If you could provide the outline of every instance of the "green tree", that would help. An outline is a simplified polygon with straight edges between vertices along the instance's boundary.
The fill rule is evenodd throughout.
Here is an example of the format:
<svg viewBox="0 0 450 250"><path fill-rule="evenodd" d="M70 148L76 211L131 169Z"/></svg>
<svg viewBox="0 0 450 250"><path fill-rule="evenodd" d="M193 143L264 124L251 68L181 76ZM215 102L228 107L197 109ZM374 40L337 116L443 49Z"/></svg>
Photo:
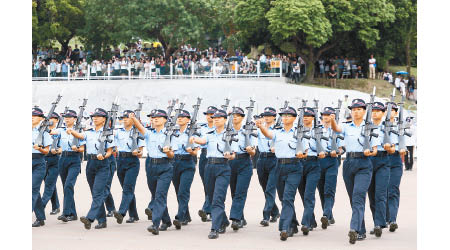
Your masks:
<svg viewBox="0 0 450 250"><path fill-rule="evenodd" d="M77 33L77 30L84 26L84 12L85 0L33 0L32 4L33 12L32 20L33 44L34 49L38 45L48 43L52 40L56 40L61 44L63 53L67 50L69 42Z"/></svg>
<svg viewBox="0 0 450 250"><path fill-rule="evenodd" d="M368 48L374 47L379 37L379 32L376 25L385 22L392 22L394 19L395 8L391 3L385 0L277 0L272 2L272 8L265 14L269 22L269 29L272 34L272 38L279 44L286 42L293 43L299 55L307 62L307 81L311 81L314 76L314 64L324 52L336 46L342 37L347 37L350 33L356 36L352 39L357 39Z"/></svg>

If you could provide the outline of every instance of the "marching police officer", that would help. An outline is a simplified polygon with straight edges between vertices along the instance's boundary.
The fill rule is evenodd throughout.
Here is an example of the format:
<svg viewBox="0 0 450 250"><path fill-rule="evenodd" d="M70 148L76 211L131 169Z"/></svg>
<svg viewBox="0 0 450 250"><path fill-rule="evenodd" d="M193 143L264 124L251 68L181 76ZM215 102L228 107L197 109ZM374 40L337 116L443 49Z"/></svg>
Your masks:
<svg viewBox="0 0 450 250"><path fill-rule="evenodd" d="M144 144L144 141L138 139L138 149L131 151L132 139L131 135L133 126L133 120L129 118L129 114L134 114L134 112L130 110L124 110L121 118L123 122L123 128L117 129L115 135L115 143L118 151L117 156L117 175L122 188L122 199L119 207L119 211L114 211L114 216L119 224L121 224L125 215L129 210L129 218L125 223L133 223L139 220L136 206L135 189L137 177L139 173L140 167L139 156L141 156Z"/></svg>
<svg viewBox="0 0 450 250"><path fill-rule="evenodd" d="M370 145L373 152L369 149L364 150L361 142L364 139L360 133L364 126L364 117L366 110L366 103L361 99L354 99L350 107L353 121L339 125L337 124L334 116L332 114L331 126L334 131L341 132L344 137L344 144L347 151L345 160L343 164L343 176L348 195L350 199L352 210L352 216L350 224L349 241L353 245L357 240L361 240L365 238L365 227L363 227L363 222L365 206L365 197L371 181L373 167L369 156L376 154L377 150L378 140L372 138Z"/></svg>
<svg viewBox="0 0 450 250"><path fill-rule="evenodd" d="M331 149L331 136L332 132L331 125L331 115L336 113L335 109L331 107L325 107L322 113L322 121L325 129L324 134L325 136L330 138L329 141L325 141L327 145L326 149L327 153L325 158L319 159L319 163L321 170L320 178L317 189L318 189L322 207L323 211L323 215L321 219L322 226L323 230L327 228L329 224L334 224L335 220L332 211L334 204L337 181L338 169L341 163L339 157L344 151L341 138L336 140L338 148L338 152Z"/></svg>
<svg viewBox="0 0 450 250"><path fill-rule="evenodd" d="M117 154L117 150L114 146L111 156L109 158L110 170L110 174L107 183L107 195L105 199L105 207L107 211L106 217L112 217L114 216L114 212L117 212L115 208L114 200L111 193L111 186L113 178L117 168L117 163L115 155Z"/></svg>
<svg viewBox="0 0 450 250"><path fill-rule="evenodd" d="M242 122L245 116L244 110L239 107L234 107L232 112L233 118L233 129L237 134L237 148L234 161L229 162L231 168L230 187L232 199L232 203L230 211L230 218L232 222L231 226L235 232L247 224L243 212L247 196L249 186L253 172L253 166L250 157L255 155L256 152L257 138L250 135L250 146L245 147L245 139L244 130L242 127Z"/></svg>
<svg viewBox="0 0 450 250"><path fill-rule="evenodd" d="M207 145L200 145L201 151L199 162L199 174L201 178L203 184L205 195L205 201L202 208L198 212L200 217L203 222L211 221L211 205L207 196L206 187L204 176L205 167L207 163ZM201 125L200 129L200 133L203 138L208 132L214 131L213 119L212 116L217 110L217 108L213 106L209 106L206 112L202 113L206 116L207 123Z"/></svg>
<svg viewBox="0 0 450 250"><path fill-rule="evenodd" d="M147 216L148 220L152 220L152 210L155 197L155 192L154 194L155 189L152 187L152 183L151 178L152 180L151 169L151 159L150 157L146 157L145 164L147 183L149 189L151 193L151 198L149 203L147 207L144 211ZM150 118L150 125L145 128L151 130L155 128L153 128L153 115L157 110L158 109L154 109L146 116Z"/></svg>
<svg viewBox="0 0 450 250"><path fill-rule="evenodd" d="M297 116L296 110L292 107L289 107L278 113L282 116L283 128L278 130L270 130L263 126L261 120L256 120L256 126L260 129L261 133L269 139L274 141L274 147L277 160L277 166L276 175L278 175L277 190L279 198L282 202L282 209L279 224L280 238L283 242L299 231L297 227L299 224L296 217L294 203L296 191L302 178L303 168L303 163L298 159L302 159L307 156L306 152L302 154L301 152L296 154L296 143L294 122ZM302 139L302 143L305 150L307 150L309 146L305 139Z"/></svg>
<svg viewBox="0 0 450 250"><path fill-rule="evenodd" d="M146 229L153 234L158 235L160 231L166 231L171 225L170 217L168 213L167 204L167 194L173 174L173 168L170 159L174 158L174 151L178 149L178 146L172 139L170 147L162 147L166 138L166 129L164 126L168 117L166 111L160 109L152 114L152 125L153 129L146 129L136 118L131 112L129 115L133 121L134 125L144 137L147 148L150 165L151 169L148 177L150 177L149 183L150 189L154 197L153 207L147 209L151 211L153 224ZM160 228L161 219L163 222Z"/></svg>
<svg viewBox="0 0 450 250"><path fill-rule="evenodd" d="M315 112L313 108L307 107L304 110L303 121L305 129L310 130L305 134L310 137L308 140L309 147L306 158L302 159L303 171L302 177L298 189L300 195L304 206L304 211L301 223L302 225L301 230L303 235L307 235L318 225L313 215L315 204L315 191L318 185L321 173L321 169L318 160L325 158L325 152L317 152L317 142L313 137L313 133L312 129ZM324 145L322 140L320 140L320 144ZM326 149L326 146L322 147Z"/></svg>
<svg viewBox="0 0 450 250"><path fill-rule="evenodd" d="M105 145L105 155L99 154L98 152L100 145L99 139L103 132L108 113L103 108L97 108L91 116L94 124L94 128L80 133L71 129L71 134L77 138L86 140L86 149L88 162L86 168L86 176L92 195L93 200L88 215L80 217L80 221L84 224L85 229L91 229L91 224L96 218L99 224L95 226L95 229L107 228L106 215L104 203L106 196L107 183L111 173L111 167L109 158L112 154L113 148L115 146L114 137L107 138L112 142L107 141Z"/></svg>
<svg viewBox="0 0 450 250"><path fill-rule="evenodd" d="M216 239L220 236L217 234L226 232L226 227L230 224L225 212L225 202L227 190L230 183L231 169L228 161L234 159L237 151L237 143L231 142L231 150L234 152L223 152L225 145L225 141L222 140L225 132L225 124L227 120L227 114L225 110L217 110L212 116L215 129L202 136L202 138L194 137L190 138L191 143L195 143L207 146L207 164L205 168L204 178L207 189L207 196L211 205L211 210L212 220L211 231L208 236L209 239Z"/></svg>
<svg viewBox="0 0 450 250"><path fill-rule="evenodd" d="M36 216L36 221L32 225L32 227L39 227L45 225L45 213L43 204L40 193L40 188L45 176L46 170L46 164L44 156L49 153L49 147L52 141L49 133L44 131L42 141L44 145L39 145L35 143L36 140L39 135L39 125L44 119L44 113L40 108L36 107L32 109L32 211L34 211Z"/></svg>
<svg viewBox="0 0 450 250"><path fill-rule="evenodd" d="M74 199L74 187L81 168L81 155L84 151L86 142L85 140L79 140L78 144L74 146L74 137L72 134L77 117L77 113L73 110L67 110L67 112L63 114L65 126L64 128L59 128L53 131L52 134L56 134L60 139L59 143L60 143L61 156L58 165L59 174L63 185L64 195L63 210L62 214L57 219L65 222L77 220L78 219Z"/></svg>
<svg viewBox="0 0 450 250"><path fill-rule="evenodd" d="M388 187L388 196L386 218L389 225L389 231L394 232L398 228L398 224L396 222L398 212L400 197L400 192L399 188L403 172L401 156L406 154L406 151L404 149L400 150L398 148L398 135L391 133L391 141L394 145L392 146L388 156L389 159L390 175ZM393 122L395 118L398 114L398 108L397 104L393 103L391 117L391 122Z"/></svg>
<svg viewBox="0 0 450 250"><path fill-rule="evenodd" d="M60 211L60 206L57 193L56 185L58 174L58 163L61 151L50 147L50 151L45 157L47 169L46 175L44 180L45 184L44 192L42 196L42 200L44 208L45 208L49 200L51 200L52 206L52 211L49 213L52 215L58 214ZM49 127L50 130L55 129L59 121L60 117L56 112L53 112L50 117L51 124ZM58 135L51 135L53 145L53 140L57 139Z"/></svg>
<svg viewBox="0 0 450 250"><path fill-rule="evenodd" d="M199 147L191 148L187 148L185 147L189 139L188 136L187 126L191 118L190 113L186 110L181 110L177 122L180 127L178 136L174 138L174 143L178 144L178 148L175 152L175 156L173 164L174 170L172 181L177 195L178 207L178 211L173 223L177 229L181 229L182 224L187 225L187 223L191 221L188 204L190 197L190 191L195 172L195 168Z"/></svg>
<svg viewBox="0 0 450 250"><path fill-rule="evenodd" d="M269 226L269 222L276 222L279 217L279 210L275 202L276 186L278 177L276 174L276 166L277 160L274 153L270 151L270 141L262 133L260 129L258 131L258 144L259 156L257 162L257 173L259 182L264 192L265 198L265 203L263 211L263 220L259 223L263 226ZM275 109L271 107L266 107L261 115L265 123L261 126L265 126L269 131L274 130L275 120L277 114Z"/></svg>

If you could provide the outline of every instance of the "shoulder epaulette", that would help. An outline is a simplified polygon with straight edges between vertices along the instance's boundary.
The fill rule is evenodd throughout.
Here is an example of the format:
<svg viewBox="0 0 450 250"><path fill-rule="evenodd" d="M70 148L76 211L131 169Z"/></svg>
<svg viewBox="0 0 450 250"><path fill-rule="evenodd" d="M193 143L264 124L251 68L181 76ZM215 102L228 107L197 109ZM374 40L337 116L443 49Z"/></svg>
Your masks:
<svg viewBox="0 0 450 250"><path fill-rule="evenodd" d="M210 131L205 134L212 134L216 131L214 130Z"/></svg>
<svg viewBox="0 0 450 250"><path fill-rule="evenodd" d="M92 128L90 128L85 131L94 131L94 129Z"/></svg>
<svg viewBox="0 0 450 250"><path fill-rule="evenodd" d="M353 121L348 121L344 122L341 123L345 123L348 124L352 122Z"/></svg>

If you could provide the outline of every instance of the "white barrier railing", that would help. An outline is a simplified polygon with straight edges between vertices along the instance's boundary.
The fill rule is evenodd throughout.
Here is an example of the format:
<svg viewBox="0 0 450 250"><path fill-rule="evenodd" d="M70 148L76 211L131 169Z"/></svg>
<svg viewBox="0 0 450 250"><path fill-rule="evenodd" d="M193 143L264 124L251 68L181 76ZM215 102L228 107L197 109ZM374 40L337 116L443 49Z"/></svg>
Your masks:
<svg viewBox="0 0 450 250"><path fill-rule="evenodd" d="M228 63L220 63L219 65L215 62L209 63L209 70L198 63L191 62L190 67L190 71L188 74L180 73L180 69L175 72L175 65L172 63L169 64L169 70L168 74L162 74L155 68L142 70L137 74L132 74L132 68L130 63L127 68L127 74L117 75L113 75L112 65L108 64L105 71L99 75L97 71L95 71L97 67L91 67L91 65L87 65L87 70L86 74L80 73L78 70L73 73L71 71L71 66L67 67L67 76L53 76L52 77L49 64L47 67L47 77L32 77L32 81L41 81L64 80L70 81L77 80L101 80L120 79L124 80L141 79L179 79L212 78L249 78L272 77L283 77L283 64L281 61L280 62L273 64L280 67L271 67L270 70L262 70L260 61L256 61L256 70L248 73L242 73L239 69L242 64L237 61L235 61Z"/></svg>

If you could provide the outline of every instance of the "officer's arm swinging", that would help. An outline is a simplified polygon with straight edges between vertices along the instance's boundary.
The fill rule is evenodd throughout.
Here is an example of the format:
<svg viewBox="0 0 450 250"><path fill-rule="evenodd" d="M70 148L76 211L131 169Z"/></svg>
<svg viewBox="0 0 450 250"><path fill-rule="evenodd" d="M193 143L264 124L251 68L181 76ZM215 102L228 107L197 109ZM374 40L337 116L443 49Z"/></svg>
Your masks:
<svg viewBox="0 0 450 250"><path fill-rule="evenodd" d="M268 128L263 125L261 120L257 120L256 123L256 125L261 131L264 136L269 139L273 139L273 132L268 129Z"/></svg>
<svg viewBox="0 0 450 250"><path fill-rule="evenodd" d="M133 113L129 113L131 114L128 114L129 118L131 118L133 122L133 124L139 131L144 137L146 133L146 129L141 123L135 116Z"/></svg>
<svg viewBox="0 0 450 250"><path fill-rule="evenodd" d="M331 116L331 127L334 131L339 133L342 132L342 128L338 125L335 119L335 115L333 114L329 115Z"/></svg>

